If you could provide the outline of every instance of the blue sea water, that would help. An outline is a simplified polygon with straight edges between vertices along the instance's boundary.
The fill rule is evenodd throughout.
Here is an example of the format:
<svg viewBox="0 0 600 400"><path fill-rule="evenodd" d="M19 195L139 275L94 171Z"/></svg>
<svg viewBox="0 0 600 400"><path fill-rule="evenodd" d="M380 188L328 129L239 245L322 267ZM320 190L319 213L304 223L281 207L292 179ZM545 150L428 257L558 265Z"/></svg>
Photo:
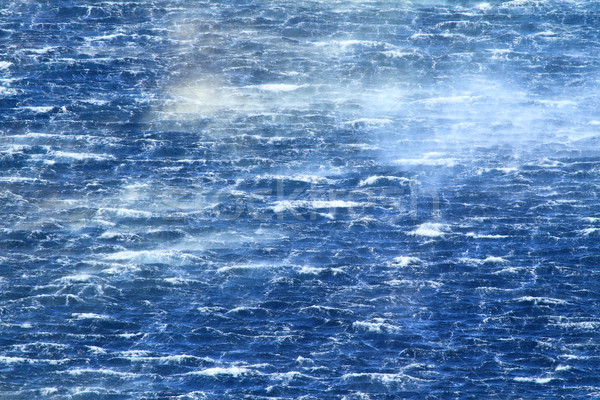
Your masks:
<svg viewBox="0 0 600 400"><path fill-rule="evenodd" d="M2 0L0 12L0 399L600 399L600 4L588 0L440 1L343 0L286 2L273 0L203 1L180 0Z"/></svg>

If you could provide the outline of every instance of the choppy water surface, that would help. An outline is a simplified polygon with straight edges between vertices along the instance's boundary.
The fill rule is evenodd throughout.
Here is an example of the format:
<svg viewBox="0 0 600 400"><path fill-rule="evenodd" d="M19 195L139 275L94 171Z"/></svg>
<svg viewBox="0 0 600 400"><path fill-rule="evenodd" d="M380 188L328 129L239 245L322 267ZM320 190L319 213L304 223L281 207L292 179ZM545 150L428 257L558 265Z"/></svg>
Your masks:
<svg viewBox="0 0 600 400"><path fill-rule="evenodd" d="M19 1L0 2L0 398L13 399L565 399L600 398L600 200L599 6L595 1L321 1Z"/></svg>

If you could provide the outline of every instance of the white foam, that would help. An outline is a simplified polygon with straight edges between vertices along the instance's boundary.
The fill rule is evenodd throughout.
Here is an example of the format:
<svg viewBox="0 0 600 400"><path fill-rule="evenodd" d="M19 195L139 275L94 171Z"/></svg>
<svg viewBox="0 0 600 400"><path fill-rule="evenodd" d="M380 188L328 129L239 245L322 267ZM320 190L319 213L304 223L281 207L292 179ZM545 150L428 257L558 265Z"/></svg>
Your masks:
<svg viewBox="0 0 600 400"><path fill-rule="evenodd" d="M304 266L303 266L298 269L298 273L300 274L313 275L318 275L322 273L323 272L330 272L334 274L335 275L344 273L344 270L340 268L326 268L328 267L323 268Z"/></svg>
<svg viewBox="0 0 600 400"><path fill-rule="evenodd" d="M433 158L426 157L422 158L411 158L397 159L393 161L393 164L398 165L409 165L420 166L418 165L427 166L441 166L452 167L457 164L457 160L452 158Z"/></svg>
<svg viewBox="0 0 600 400"><path fill-rule="evenodd" d="M125 237L130 238L132 238L136 235L129 233L125 233L118 231L116 231L108 230L104 232L97 238L104 239L112 239Z"/></svg>
<svg viewBox="0 0 600 400"><path fill-rule="evenodd" d="M98 395L109 394L114 395L118 394L113 390L109 390L101 387L87 386L82 387L76 387L68 390L74 396L79 396L90 397L88 395L95 395L91 397L98 397Z"/></svg>
<svg viewBox="0 0 600 400"><path fill-rule="evenodd" d="M239 377L244 375L255 374L258 372L256 371L242 367L232 366L234 367L215 367L197 371L190 372L183 375L199 375L212 376L227 375L235 377Z"/></svg>
<svg viewBox="0 0 600 400"><path fill-rule="evenodd" d="M41 359L20 357L0 356L0 364L44 364L55 365L62 364L66 363L70 361L69 359Z"/></svg>
<svg viewBox="0 0 600 400"><path fill-rule="evenodd" d="M477 100L483 99L483 96L476 96L463 95L459 96L434 97L416 101L413 103L431 105L448 104L467 103L471 103Z"/></svg>
<svg viewBox="0 0 600 400"><path fill-rule="evenodd" d="M58 158L63 158L77 160L91 160L89 159L98 160L103 160L114 159L114 157L109 155L103 154L83 153L67 152L61 151L57 151L53 154Z"/></svg>
<svg viewBox="0 0 600 400"><path fill-rule="evenodd" d="M316 275L320 274L323 270L323 268L322 268L303 266L298 271L298 273L303 274L312 275Z"/></svg>
<svg viewBox="0 0 600 400"><path fill-rule="evenodd" d="M296 360L296 363L303 365L307 365L312 366L316 363L313 362L315 361L310 358L302 357L303 356L298 356Z"/></svg>
<svg viewBox="0 0 600 400"><path fill-rule="evenodd" d="M291 92L303 87L304 85L282 84L264 84L260 85L255 86L261 90L265 91L274 92Z"/></svg>
<svg viewBox="0 0 600 400"><path fill-rule="evenodd" d="M61 278L55 281L64 284L81 283L88 282L92 279L92 275L81 273L83 274L69 275Z"/></svg>
<svg viewBox="0 0 600 400"><path fill-rule="evenodd" d="M13 66L13 63L5 61L0 61L0 69L8 69L12 64Z"/></svg>
<svg viewBox="0 0 600 400"><path fill-rule="evenodd" d="M588 236L594 233L599 232L600 232L600 228L588 228L580 231L583 236Z"/></svg>
<svg viewBox="0 0 600 400"><path fill-rule="evenodd" d="M536 33L532 36L537 36L552 37L557 36L557 33L553 31L547 30L545 31Z"/></svg>
<svg viewBox="0 0 600 400"><path fill-rule="evenodd" d="M194 280L178 277L172 277L170 278L165 278L164 281L172 285L183 285L188 284L195 281Z"/></svg>
<svg viewBox="0 0 600 400"><path fill-rule="evenodd" d="M257 180L266 179L272 180L293 181L309 183L329 183L333 181L326 177L318 175L305 174L285 175L274 175L268 174L266 175L261 175L256 178Z"/></svg>
<svg viewBox="0 0 600 400"><path fill-rule="evenodd" d="M440 223L427 222L420 225L413 231L409 233L417 236L432 237L443 237L449 229L448 226Z"/></svg>
<svg viewBox="0 0 600 400"><path fill-rule="evenodd" d="M86 103L100 106L108 104L109 102L108 100L96 99L84 99L86 100L82 100L82 102Z"/></svg>
<svg viewBox="0 0 600 400"><path fill-rule="evenodd" d="M17 91L14 89L2 86L0 86L0 96L13 96L17 94Z"/></svg>
<svg viewBox="0 0 600 400"><path fill-rule="evenodd" d="M480 239L503 239L509 237L506 235L498 235L482 234L478 234L471 232L467 233L466 232L466 236L475 238Z"/></svg>
<svg viewBox="0 0 600 400"><path fill-rule="evenodd" d="M392 50L388 50L383 52L383 54L390 58L402 58L410 56L414 56L418 54L413 51Z"/></svg>
<svg viewBox="0 0 600 400"><path fill-rule="evenodd" d="M70 315L72 316L72 318L77 320L88 319L111 320L113 319L113 318L107 315L98 314L92 313L74 313Z"/></svg>
<svg viewBox="0 0 600 400"><path fill-rule="evenodd" d="M48 46L43 48L35 49L31 48L27 49L26 50L31 53L38 54L45 54L57 48L53 46Z"/></svg>
<svg viewBox="0 0 600 400"><path fill-rule="evenodd" d="M443 283L438 282L434 281L428 281L414 280L404 279L400 280L394 279L387 282L390 286L399 286L414 287L421 288L425 287L434 288L439 288L443 286Z"/></svg>
<svg viewBox="0 0 600 400"><path fill-rule="evenodd" d="M17 176L11 176L9 177L0 177L0 182L7 182L11 183L22 182L34 182L38 181L38 178L34 178Z"/></svg>
<svg viewBox="0 0 600 400"><path fill-rule="evenodd" d="M600 329L600 322L598 321L578 321L576 322L561 322L554 324L557 326L564 328L572 328L584 330L596 330Z"/></svg>
<svg viewBox="0 0 600 400"><path fill-rule="evenodd" d="M368 378L373 381L378 381L384 384L388 384L412 380L422 380L407 375L403 373L350 373L342 375L342 379L346 380L351 379L364 378Z"/></svg>
<svg viewBox="0 0 600 400"><path fill-rule="evenodd" d="M595 223L600 222L600 218L596 217L583 217L585 218L580 218L584 221L591 223Z"/></svg>
<svg viewBox="0 0 600 400"><path fill-rule="evenodd" d="M514 167L496 167L492 168L486 168L483 170L487 172L492 171L497 171L502 172L506 174L512 173L518 171L518 168Z"/></svg>
<svg viewBox="0 0 600 400"><path fill-rule="evenodd" d="M503 257L488 256L480 263L485 264L502 264L507 262L508 261L502 258Z"/></svg>
<svg viewBox="0 0 600 400"><path fill-rule="evenodd" d="M186 400L202 400L207 398L207 396L205 392L199 391L193 391L182 395L176 396L175 399Z"/></svg>
<svg viewBox="0 0 600 400"><path fill-rule="evenodd" d="M311 208L348 208L365 206L367 203L362 203L351 201L335 200L331 200L325 201L322 200L318 201L311 201Z"/></svg>
<svg viewBox="0 0 600 400"><path fill-rule="evenodd" d="M354 392L350 395L345 395L340 399L343 400L371 400L372 398L369 394L360 392Z"/></svg>
<svg viewBox="0 0 600 400"><path fill-rule="evenodd" d="M563 371L567 371L572 369L572 367L571 366L559 364L559 365L555 367L555 371L559 371L557 372Z"/></svg>
<svg viewBox="0 0 600 400"><path fill-rule="evenodd" d="M23 107L23 108L36 113L46 113L51 111L55 108L52 106L25 106L27 107Z"/></svg>
<svg viewBox="0 0 600 400"><path fill-rule="evenodd" d="M354 322L351 326L355 329L362 330L367 330L365 331L380 333L385 332L398 331L399 328L388 323L384 320L380 318L375 318L372 322L358 321Z"/></svg>
<svg viewBox="0 0 600 400"><path fill-rule="evenodd" d="M95 354L106 354L107 352L106 350L100 347L96 346L86 345L88 346L85 346L89 351Z"/></svg>
<svg viewBox="0 0 600 400"><path fill-rule="evenodd" d="M269 378L277 380L289 381L293 379L302 378L308 378L310 377L297 371L288 371L290 372L279 373L275 373L269 374Z"/></svg>
<svg viewBox="0 0 600 400"><path fill-rule="evenodd" d="M573 101L569 100L547 100L543 99L545 100L537 100L536 102L543 105L550 107L560 108L569 107L573 107L577 106L577 103Z"/></svg>
<svg viewBox="0 0 600 400"><path fill-rule="evenodd" d="M422 263L420 259L416 257L404 256L398 256L400 257L396 257L393 259L394 265L401 267L406 267L410 265L418 264Z"/></svg>
<svg viewBox="0 0 600 400"><path fill-rule="evenodd" d="M381 180L385 179L386 180L401 182L406 183L406 182L410 182L410 179L401 177L389 176L381 176L377 175L379 176L371 176L365 179L360 181L358 185L359 186L361 187L375 184Z"/></svg>
<svg viewBox="0 0 600 400"><path fill-rule="evenodd" d="M69 348L71 346L64 344L49 342L43 342L39 341L37 342L33 342L25 344L13 345L9 347L22 352L39 349L44 349L41 351L46 351L47 349L54 350L64 350Z"/></svg>
<svg viewBox="0 0 600 400"><path fill-rule="evenodd" d="M101 208L97 211L99 215L102 216L106 214L111 214L117 217L134 218L150 218L153 214L150 212L141 210L122 208Z"/></svg>
<svg viewBox="0 0 600 400"><path fill-rule="evenodd" d="M513 274L517 273L522 270L524 269L522 268L512 267L508 267L497 271L495 271L492 273L497 275L502 274Z"/></svg>
<svg viewBox="0 0 600 400"><path fill-rule="evenodd" d="M321 41L313 42L313 45L320 47L337 47L343 51L345 51L349 48L355 46L367 46L369 47L382 46L386 48L390 48L392 47L389 43L383 42L364 40L350 39L345 40L341 40Z"/></svg>
<svg viewBox="0 0 600 400"><path fill-rule="evenodd" d="M550 305L563 305L570 304L570 303L564 300L546 297L523 296L514 300L521 302L532 302L537 305L539 304Z"/></svg>
<svg viewBox="0 0 600 400"><path fill-rule="evenodd" d="M368 127L372 127L383 126L388 125L392 123L392 120L385 118L358 118L360 119L355 119L347 122L344 124L349 125L363 124Z"/></svg>
<svg viewBox="0 0 600 400"><path fill-rule="evenodd" d="M325 209L344 208L363 207L367 205L367 203L363 203L351 201L337 200L317 200L313 201L301 200L281 200L275 202L275 205L271 207L274 212L279 213L286 211L293 211L299 208Z"/></svg>
<svg viewBox="0 0 600 400"><path fill-rule="evenodd" d="M193 260L198 258L192 255L172 250L142 250L140 251L123 251L110 254L104 256L105 259L113 261L128 261L137 264L169 264L185 262L188 260Z"/></svg>
<svg viewBox="0 0 600 400"><path fill-rule="evenodd" d="M47 387L40 389L40 394L47 396L55 394L59 392L59 389L55 387Z"/></svg>
<svg viewBox="0 0 600 400"><path fill-rule="evenodd" d="M568 360L587 360L591 358L590 356L584 356L572 354L563 354L558 357L564 358Z"/></svg>
<svg viewBox="0 0 600 400"><path fill-rule="evenodd" d="M65 371L67 374L76 376L86 374L97 374L113 376L117 376L121 378L128 379L133 379L138 378L145 375L135 373L125 372L104 368L95 369L91 368L81 368L79 369L74 369Z"/></svg>
<svg viewBox="0 0 600 400"><path fill-rule="evenodd" d="M382 149L378 146L365 143L347 143L349 144L344 144L345 147L348 147L353 149L357 149L366 151L373 150L378 150Z"/></svg>
<svg viewBox="0 0 600 400"><path fill-rule="evenodd" d="M271 264L237 264L218 268L217 273L223 273L233 271L240 271L259 270L272 268L275 266Z"/></svg>
<svg viewBox="0 0 600 400"><path fill-rule="evenodd" d="M518 382L530 382L540 384L545 384L550 382L556 378L549 376L545 377L515 377L514 380Z"/></svg>

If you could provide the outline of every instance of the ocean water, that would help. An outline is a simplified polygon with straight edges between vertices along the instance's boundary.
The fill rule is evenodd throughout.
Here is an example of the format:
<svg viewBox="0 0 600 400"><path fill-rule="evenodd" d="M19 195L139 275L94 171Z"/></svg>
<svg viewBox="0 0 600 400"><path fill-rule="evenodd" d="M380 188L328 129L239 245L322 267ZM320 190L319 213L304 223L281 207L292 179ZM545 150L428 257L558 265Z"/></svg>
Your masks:
<svg viewBox="0 0 600 400"><path fill-rule="evenodd" d="M588 0L440 1L345 0L288 2L271 0L205 1L179 0L3 0L0 7L0 399L600 399L600 4Z"/></svg>

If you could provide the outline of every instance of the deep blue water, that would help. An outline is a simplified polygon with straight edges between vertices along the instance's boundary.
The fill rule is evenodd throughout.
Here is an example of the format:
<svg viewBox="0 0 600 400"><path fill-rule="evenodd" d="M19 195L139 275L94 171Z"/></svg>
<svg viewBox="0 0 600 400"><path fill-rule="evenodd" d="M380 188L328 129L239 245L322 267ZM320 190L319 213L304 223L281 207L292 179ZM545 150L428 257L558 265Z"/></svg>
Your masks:
<svg viewBox="0 0 600 400"><path fill-rule="evenodd" d="M594 1L297 1L130 1L4 0L0 10L0 399L600 399L600 5Z"/></svg>

